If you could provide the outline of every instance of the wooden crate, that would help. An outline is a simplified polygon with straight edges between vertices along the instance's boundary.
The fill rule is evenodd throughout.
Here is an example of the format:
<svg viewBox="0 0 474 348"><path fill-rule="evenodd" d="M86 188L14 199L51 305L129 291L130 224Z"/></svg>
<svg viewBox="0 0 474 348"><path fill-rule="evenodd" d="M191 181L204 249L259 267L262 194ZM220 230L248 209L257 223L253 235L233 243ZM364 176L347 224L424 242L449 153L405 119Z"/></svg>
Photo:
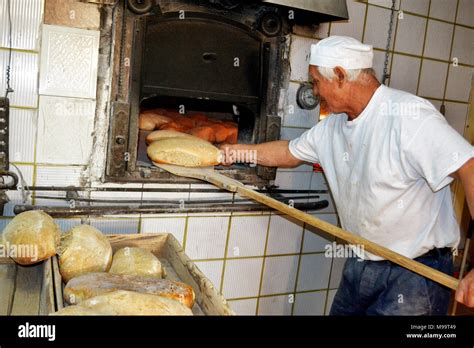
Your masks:
<svg viewBox="0 0 474 348"><path fill-rule="evenodd" d="M57 258L52 258L31 266L22 266L15 263L9 258L0 258L0 315L47 315L57 310L53 274L57 268ZM54 262L56 262L56 267L52 267Z"/></svg>
<svg viewBox="0 0 474 348"><path fill-rule="evenodd" d="M165 233L158 233L154 234L130 234L126 235L120 234L107 235L111 243L114 252L125 247L140 247L151 251L154 255L158 257L165 269L166 273L165 278L185 283L193 287L196 297L196 302L192 310L195 315L235 315L234 311L230 308L227 302L222 295L218 292L210 281L185 254L182 247L172 234ZM63 297L62 291L64 286L60 278L59 271L54 278L55 283L56 297L59 301L58 310L67 304L59 300Z"/></svg>

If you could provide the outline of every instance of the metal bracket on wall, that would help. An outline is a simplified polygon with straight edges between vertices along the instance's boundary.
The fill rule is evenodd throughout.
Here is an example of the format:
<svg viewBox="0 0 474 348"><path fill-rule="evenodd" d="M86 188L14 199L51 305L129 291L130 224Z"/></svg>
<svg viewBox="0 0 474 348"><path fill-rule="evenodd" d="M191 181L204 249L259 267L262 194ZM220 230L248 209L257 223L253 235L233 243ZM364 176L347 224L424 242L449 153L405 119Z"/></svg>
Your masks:
<svg viewBox="0 0 474 348"><path fill-rule="evenodd" d="M9 170L9 98L0 98L0 170Z"/></svg>

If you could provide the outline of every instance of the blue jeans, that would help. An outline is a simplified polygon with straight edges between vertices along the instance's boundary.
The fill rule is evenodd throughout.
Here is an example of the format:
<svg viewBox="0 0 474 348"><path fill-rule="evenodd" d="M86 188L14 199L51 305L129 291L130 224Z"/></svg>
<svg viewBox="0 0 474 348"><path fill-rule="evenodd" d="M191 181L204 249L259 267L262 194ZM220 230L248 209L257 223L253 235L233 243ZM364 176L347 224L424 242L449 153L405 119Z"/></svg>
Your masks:
<svg viewBox="0 0 474 348"><path fill-rule="evenodd" d="M356 258L349 258L345 264L342 279L331 308L330 315L447 315L451 291L450 289L389 261L369 261ZM447 274L452 274L452 253L446 249L436 249L430 253L414 259L424 264Z"/></svg>

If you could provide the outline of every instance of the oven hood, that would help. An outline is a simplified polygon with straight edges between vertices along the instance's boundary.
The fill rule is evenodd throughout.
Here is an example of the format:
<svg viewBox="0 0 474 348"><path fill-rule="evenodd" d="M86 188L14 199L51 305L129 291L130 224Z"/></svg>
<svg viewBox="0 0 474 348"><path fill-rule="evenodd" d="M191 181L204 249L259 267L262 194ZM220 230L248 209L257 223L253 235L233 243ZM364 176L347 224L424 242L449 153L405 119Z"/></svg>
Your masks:
<svg viewBox="0 0 474 348"><path fill-rule="evenodd" d="M312 13L314 20L318 22L318 23L323 22L337 20L345 20L349 19L346 0L261 0L262 2L272 4L293 8L305 11L308 15Z"/></svg>

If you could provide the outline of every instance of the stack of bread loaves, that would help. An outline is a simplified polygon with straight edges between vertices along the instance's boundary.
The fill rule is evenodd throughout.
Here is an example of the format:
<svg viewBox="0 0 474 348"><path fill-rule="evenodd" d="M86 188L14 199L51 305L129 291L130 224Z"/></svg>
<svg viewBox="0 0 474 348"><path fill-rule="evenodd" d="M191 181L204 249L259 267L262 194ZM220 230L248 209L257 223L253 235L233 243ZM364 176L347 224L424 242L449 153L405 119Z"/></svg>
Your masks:
<svg viewBox="0 0 474 348"><path fill-rule="evenodd" d="M49 215L41 211L28 211L15 216L3 231L0 241L4 244L34 246L35 255L18 255L14 259L18 264L27 265L39 262L57 254L59 255L59 268L63 281L67 284L64 291L65 301L72 305L53 314L57 315L192 315L191 309L194 305L195 297L192 287L185 284L162 278L164 273L161 263L157 257L148 250L134 247L126 247L119 250L113 255L112 247L108 239L97 229L88 225L77 225L61 236L59 227Z"/></svg>

